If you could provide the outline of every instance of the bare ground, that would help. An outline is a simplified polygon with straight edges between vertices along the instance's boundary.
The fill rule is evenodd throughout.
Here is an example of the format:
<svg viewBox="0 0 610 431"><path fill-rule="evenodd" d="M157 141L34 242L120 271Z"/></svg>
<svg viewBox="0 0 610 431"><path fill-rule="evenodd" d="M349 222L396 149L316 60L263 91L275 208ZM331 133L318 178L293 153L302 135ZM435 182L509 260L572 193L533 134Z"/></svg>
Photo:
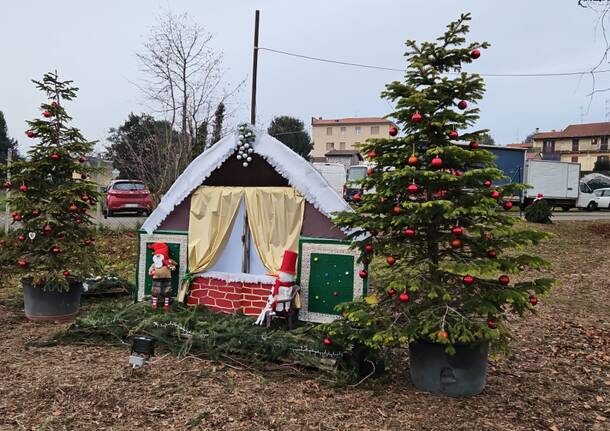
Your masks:
<svg viewBox="0 0 610 431"><path fill-rule="evenodd" d="M0 325L5 331L0 343L0 429L71 430L195 429L208 430L333 430L337 429L370 430L609 430L610 423L610 244L604 235L610 235L610 226L590 223L563 222L544 228L556 233L558 237L539 248L540 253L555 263L552 273L562 284L539 302L540 314L514 323L515 338L511 344L511 355L493 358L489 368L487 388L481 395L463 399L453 399L418 392L409 382L408 370L373 381L368 380L355 387L334 388L315 372L288 366L272 365L264 372L236 362L216 363L192 357L180 359L162 354L142 370L131 370L127 364L128 349L77 345L36 348L25 347L27 342L50 334L59 329L57 325L28 323L20 310L8 305L0 305Z"/></svg>

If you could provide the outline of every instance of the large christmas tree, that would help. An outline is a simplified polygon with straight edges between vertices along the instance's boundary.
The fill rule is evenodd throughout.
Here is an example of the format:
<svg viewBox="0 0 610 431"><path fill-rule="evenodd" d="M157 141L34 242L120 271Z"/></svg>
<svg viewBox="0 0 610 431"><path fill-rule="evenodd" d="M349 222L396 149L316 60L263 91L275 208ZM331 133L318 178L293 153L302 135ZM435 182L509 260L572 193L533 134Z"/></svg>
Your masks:
<svg viewBox="0 0 610 431"><path fill-rule="evenodd" d="M75 99L78 89L72 85L72 81L60 81L56 73L46 73L41 81L32 81L48 98L41 106L41 117L28 122L27 137L37 140L29 151L27 160L14 163L10 168L10 181L8 171L3 184L4 188L11 191L10 203L14 228L0 243L3 271L8 274L18 273L22 278L31 278L36 285L55 290L66 289L73 281L90 276L97 266L94 248L95 240L92 221L88 212L98 198L95 185L89 180L91 169L86 162L86 155L91 152L94 142L87 141L78 129L70 126L71 118L64 108L64 102Z"/></svg>
<svg viewBox="0 0 610 431"><path fill-rule="evenodd" d="M346 304L342 308L344 319L327 328L330 336L379 348L419 340L442 343L451 354L456 344L505 339L507 331L504 321L507 314L533 310L538 296L552 285L551 279L539 279L514 283L509 275L547 266L539 257L506 250L540 242L547 234L517 228L518 218L504 212L512 206L509 197L520 188L514 185L496 185L504 177L494 164L494 156L479 146L479 139L488 130L473 130L479 111L475 104L484 94L484 83L480 75L462 72L462 66L478 59L487 43L466 43L469 13L448 25L445 34L434 42L407 41L407 68L404 82L391 82L382 96L395 103L395 111L391 115L401 127L404 137L396 139L373 139L364 144L362 150L375 165L362 182L365 193L357 196L355 211L340 213L336 220L339 225L353 229L354 245L362 250L362 261L367 264L375 256L381 256L388 268L381 277L383 290L377 299ZM360 276L367 277L367 271L362 270Z"/></svg>

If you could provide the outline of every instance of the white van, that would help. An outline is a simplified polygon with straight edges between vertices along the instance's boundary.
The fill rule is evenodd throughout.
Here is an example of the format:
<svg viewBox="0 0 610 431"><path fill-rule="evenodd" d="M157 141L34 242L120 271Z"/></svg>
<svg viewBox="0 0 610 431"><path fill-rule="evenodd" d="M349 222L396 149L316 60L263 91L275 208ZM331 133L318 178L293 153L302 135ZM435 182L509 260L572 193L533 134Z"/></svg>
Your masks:
<svg viewBox="0 0 610 431"><path fill-rule="evenodd" d="M320 172L321 174L335 191L341 196L343 195L343 187L346 182L346 169L344 165L340 163L331 163L315 162L313 164L314 168Z"/></svg>

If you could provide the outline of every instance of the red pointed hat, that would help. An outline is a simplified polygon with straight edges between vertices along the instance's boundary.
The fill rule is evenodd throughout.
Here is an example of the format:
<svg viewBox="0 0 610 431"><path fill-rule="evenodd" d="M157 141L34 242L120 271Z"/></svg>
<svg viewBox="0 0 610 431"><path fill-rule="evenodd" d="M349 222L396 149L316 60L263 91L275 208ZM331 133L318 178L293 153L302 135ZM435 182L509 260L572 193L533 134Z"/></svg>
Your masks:
<svg viewBox="0 0 610 431"><path fill-rule="evenodd" d="M284 253L282 263L279 272L282 272L292 274L296 274L296 266L298 255L298 253L287 249Z"/></svg>
<svg viewBox="0 0 610 431"><path fill-rule="evenodd" d="M164 259L164 263L169 260L169 248L166 243L162 243L158 242L148 246L148 248L153 250L154 255L160 254L163 255Z"/></svg>

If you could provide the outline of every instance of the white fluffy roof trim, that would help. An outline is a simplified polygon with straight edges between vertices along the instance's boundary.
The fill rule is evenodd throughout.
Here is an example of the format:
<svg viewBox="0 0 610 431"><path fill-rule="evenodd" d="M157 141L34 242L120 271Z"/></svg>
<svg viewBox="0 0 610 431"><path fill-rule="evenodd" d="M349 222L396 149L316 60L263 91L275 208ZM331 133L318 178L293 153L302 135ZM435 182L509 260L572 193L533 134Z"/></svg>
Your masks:
<svg viewBox="0 0 610 431"><path fill-rule="evenodd" d="M261 131L256 131L256 139L252 146L254 153L260 155L278 171L306 200L327 217L332 218L332 212L351 210L349 206L314 167L285 145L271 136ZM236 132L227 136L219 141L192 161L163 197L160 203L144 223L142 227L148 234L152 234L171 212L201 184L236 151L238 144L238 136ZM251 165L243 169L256 169L256 162Z"/></svg>

